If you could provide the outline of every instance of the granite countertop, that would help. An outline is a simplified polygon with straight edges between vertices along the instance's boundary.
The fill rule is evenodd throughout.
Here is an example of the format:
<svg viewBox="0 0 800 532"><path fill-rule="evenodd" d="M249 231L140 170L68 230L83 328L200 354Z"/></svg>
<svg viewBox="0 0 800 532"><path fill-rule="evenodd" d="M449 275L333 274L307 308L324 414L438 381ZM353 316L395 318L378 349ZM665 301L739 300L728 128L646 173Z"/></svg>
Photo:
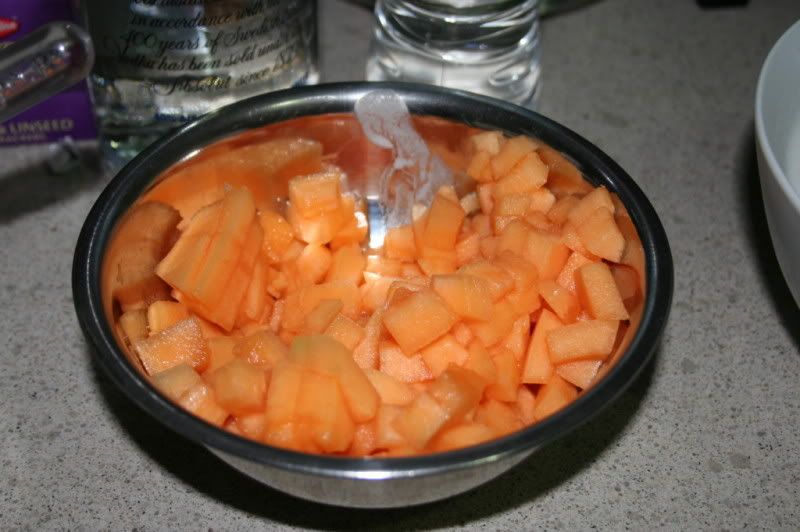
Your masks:
<svg viewBox="0 0 800 532"><path fill-rule="evenodd" d="M43 148L0 149L0 342L0 528L243 529L359 527L368 530L472 527L486 529L651 529L797 529L800 514L800 315L778 270L766 228L754 154L753 101L758 70L772 44L800 15L798 0L753 0L745 7L701 11L693 0L605 0L544 21L542 42L544 82L540 111L585 136L618 161L638 182L660 213L672 246L676 270L674 306L661 349L636 383L599 418L536 454L508 474L472 492L444 502L411 509L384 511L341 510L303 502L262 487L229 468L202 448L180 438L136 408L99 371L78 328L71 300L70 273L73 249L82 222L107 179L85 170L54 178L42 169ZM322 79L330 81L362 79L371 14L362 8L329 0L321 3Z"/></svg>

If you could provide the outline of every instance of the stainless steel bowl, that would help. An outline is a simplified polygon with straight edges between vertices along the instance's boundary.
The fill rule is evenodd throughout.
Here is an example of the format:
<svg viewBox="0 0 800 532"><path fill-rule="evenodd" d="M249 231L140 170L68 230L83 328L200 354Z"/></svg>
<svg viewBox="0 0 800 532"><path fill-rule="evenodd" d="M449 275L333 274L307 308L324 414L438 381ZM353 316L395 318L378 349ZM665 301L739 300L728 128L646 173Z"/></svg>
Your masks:
<svg viewBox="0 0 800 532"><path fill-rule="evenodd" d="M189 124L158 141L129 164L109 183L88 216L77 243L73 268L73 291L77 315L101 365L115 382L139 407L178 433L205 446L236 469L268 485L298 497L334 505L369 508L406 506L438 500L469 490L503 473L538 449L589 420L621 394L644 367L657 346L669 313L673 286L673 266L666 234L651 204L631 178L605 154L574 132L536 113L497 100L448 89L413 84L346 83L291 89L239 102ZM174 164L210 144L262 126L300 117L330 113L349 113L360 96L376 88L389 88L400 94L413 114L435 116L462 122L472 126L534 136L568 155L594 184L603 184L618 194L638 229L646 257L646 292L641 324L626 352L604 378L565 409L539 423L505 437L465 449L410 458L359 459L312 455L272 447L239 437L196 418L159 394L128 360L114 337L101 297L101 267L106 246L121 215L157 177Z"/></svg>

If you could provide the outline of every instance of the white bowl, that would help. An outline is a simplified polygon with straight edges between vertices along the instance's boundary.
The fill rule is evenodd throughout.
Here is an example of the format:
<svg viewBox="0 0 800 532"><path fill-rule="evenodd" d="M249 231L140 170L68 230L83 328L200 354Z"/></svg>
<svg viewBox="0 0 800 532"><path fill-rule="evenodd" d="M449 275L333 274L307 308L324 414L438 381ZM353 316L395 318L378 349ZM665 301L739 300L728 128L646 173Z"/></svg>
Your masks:
<svg viewBox="0 0 800 532"><path fill-rule="evenodd" d="M757 86L755 105L755 121L758 164L766 215L776 255L785 279L796 302L800 306L800 22L797 22L784 33L774 46L764 62Z"/></svg>

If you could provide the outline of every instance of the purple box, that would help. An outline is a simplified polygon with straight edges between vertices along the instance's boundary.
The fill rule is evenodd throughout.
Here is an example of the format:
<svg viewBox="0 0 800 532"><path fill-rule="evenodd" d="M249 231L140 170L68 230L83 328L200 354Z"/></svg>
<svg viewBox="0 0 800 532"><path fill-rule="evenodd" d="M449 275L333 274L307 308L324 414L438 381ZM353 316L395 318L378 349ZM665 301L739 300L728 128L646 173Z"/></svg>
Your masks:
<svg viewBox="0 0 800 532"><path fill-rule="evenodd" d="M82 82L26 111L0 124L0 146L23 144L55 142L65 137L70 137L76 140L94 139L98 135L87 83ZM75 20L71 0L0 0L0 48L21 38L42 25L55 21Z"/></svg>

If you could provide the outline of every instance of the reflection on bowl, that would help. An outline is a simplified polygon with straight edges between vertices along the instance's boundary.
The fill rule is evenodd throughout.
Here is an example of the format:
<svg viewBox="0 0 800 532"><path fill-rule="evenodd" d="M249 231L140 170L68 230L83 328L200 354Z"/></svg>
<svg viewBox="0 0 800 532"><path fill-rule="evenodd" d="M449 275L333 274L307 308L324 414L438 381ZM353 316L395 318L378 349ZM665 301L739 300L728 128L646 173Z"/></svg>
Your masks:
<svg viewBox="0 0 800 532"><path fill-rule="evenodd" d="M758 164L766 215L776 255L785 279L796 302L800 305L800 239L797 234L800 223L800 22L793 25L777 42L765 60L758 82L755 103L755 121Z"/></svg>
<svg viewBox="0 0 800 532"><path fill-rule="evenodd" d="M282 491L314 501L353 507L389 507L425 503L460 493L494 478L549 442L590 419L619 395L642 369L657 346L668 315L672 291L672 261L665 233L652 207L630 177L602 152L574 133L533 112L498 101L453 90L418 85L350 83L292 89L240 102L203 118L162 139L128 165L107 187L87 218L76 249L73 276L75 304L82 327L96 349L98 360L120 388L140 407L182 435L205 446L240 471ZM394 89L405 101L413 115L457 120L467 126L533 136L569 156L589 180L616 193L627 209L641 239L645 257L646 291L640 324L630 344L609 372L569 406L536 424L502 438L468 448L423 456L367 459L304 454L265 445L236 436L196 418L157 393L118 344L108 318L113 309L102 288L102 263L115 226L129 207L164 173L181 172L181 161L217 141L226 140L199 154L202 159L229 143L245 142L262 133L264 125L284 123L294 128L293 119L336 113L351 113L357 98L377 87ZM342 159L352 165L346 169L368 191L377 168L385 163L385 157L376 152L374 159ZM437 124L436 118L416 122Z"/></svg>

